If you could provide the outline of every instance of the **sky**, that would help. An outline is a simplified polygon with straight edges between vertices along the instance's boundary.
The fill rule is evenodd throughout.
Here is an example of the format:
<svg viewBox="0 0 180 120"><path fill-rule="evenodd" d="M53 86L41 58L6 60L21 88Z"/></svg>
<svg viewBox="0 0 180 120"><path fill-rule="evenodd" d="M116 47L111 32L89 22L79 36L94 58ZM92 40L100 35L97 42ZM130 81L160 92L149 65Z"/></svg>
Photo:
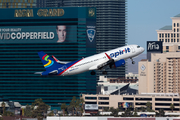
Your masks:
<svg viewBox="0 0 180 120"><path fill-rule="evenodd" d="M128 45L132 44L136 44L141 46L145 48L145 52L143 53L146 53L146 41L157 41L157 34L156 30L158 30L163 27L167 25L172 25L172 21L171 17L173 17L179 14L180 14L180 0L127 0L127 41Z"/></svg>

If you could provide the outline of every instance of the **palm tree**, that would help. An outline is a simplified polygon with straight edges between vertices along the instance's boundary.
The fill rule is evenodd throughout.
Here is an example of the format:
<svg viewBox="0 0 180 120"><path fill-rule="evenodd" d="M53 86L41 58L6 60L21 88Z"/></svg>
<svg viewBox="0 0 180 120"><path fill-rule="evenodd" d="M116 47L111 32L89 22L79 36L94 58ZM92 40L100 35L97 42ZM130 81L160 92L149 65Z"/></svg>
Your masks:
<svg viewBox="0 0 180 120"><path fill-rule="evenodd" d="M80 99L76 99L75 105L76 115L77 116L79 114L77 113L80 107Z"/></svg>
<svg viewBox="0 0 180 120"><path fill-rule="evenodd" d="M175 108L173 103L172 105L171 103L170 108L173 113L173 109Z"/></svg>
<svg viewBox="0 0 180 120"><path fill-rule="evenodd" d="M73 98L71 101L70 106L72 107L73 111L73 113L72 113L74 117L74 110L76 106L76 97L74 95Z"/></svg>
<svg viewBox="0 0 180 120"><path fill-rule="evenodd" d="M84 111L84 101L85 103L84 98L80 98L81 110L81 116Z"/></svg>
<svg viewBox="0 0 180 120"><path fill-rule="evenodd" d="M4 100L1 104L1 106L3 109L3 115L5 112L5 105Z"/></svg>
<svg viewBox="0 0 180 120"><path fill-rule="evenodd" d="M65 113L65 110L67 107L65 103L63 103L61 104L61 108L63 111L63 117Z"/></svg>
<svg viewBox="0 0 180 120"><path fill-rule="evenodd" d="M147 102L146 105L147 107L147 111L150 112L151 110L152 104L149 102Z"/></svg>

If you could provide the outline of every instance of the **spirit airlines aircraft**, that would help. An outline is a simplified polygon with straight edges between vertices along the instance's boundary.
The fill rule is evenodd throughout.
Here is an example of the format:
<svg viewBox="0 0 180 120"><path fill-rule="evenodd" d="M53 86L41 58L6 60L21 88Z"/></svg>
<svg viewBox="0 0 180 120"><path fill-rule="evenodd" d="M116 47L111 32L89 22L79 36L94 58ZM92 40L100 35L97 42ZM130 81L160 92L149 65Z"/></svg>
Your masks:
<svg viewBox="0 0 180 120"><path fill-rule="evenodd" d="M53 56L51 57L43 52L44 51L38 52L39 57L40 57L43 64L46 70L47 71L41 72L37 72L34 74L41 74L42 76L53 75L63 76L79 74L87 71L91 71L91 75L95 75L95 71L93 70L101 70L108 66L111 68L114 68L119 67L125 64L125 60L129 58L132 60L132 64L134 64L135 63L132 58L137 56L143 52L144 52L144 48L137 45L129 45L122 47L118 47L118 48L97 54L89 57L83 58L79 60L71 62L64 62L60 61ZM103 74L106 74L106 71L103 71Z"/></svg>

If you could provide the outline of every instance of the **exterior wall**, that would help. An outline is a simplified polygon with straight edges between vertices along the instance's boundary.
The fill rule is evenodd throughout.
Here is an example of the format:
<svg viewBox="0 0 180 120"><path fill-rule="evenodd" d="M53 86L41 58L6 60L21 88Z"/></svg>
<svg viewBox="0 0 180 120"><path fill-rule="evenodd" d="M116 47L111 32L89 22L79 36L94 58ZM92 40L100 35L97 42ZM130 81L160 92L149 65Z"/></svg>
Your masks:
<svg viewBox="0 0 180 120"><path fill-rule="evenodd" d="M138 90L139 94L142 93L147 93L148 91L148 85L147 87L148 83L148 73L147 75L148 71L148 64L147 60L143 60L145 61L140 61L138 64L139 68L138 66L139 76L138 74L139 78L139 92Z"/></svg>
<svg viewBox="0 0 180 120"><path fill-rule="evenodd" d="M38 0L10 0L12 1L8 0L0 0L0 8L33 8L37 7L37 3L36 5L37 1Z"/></svg>
<svg viewBox="0 0 180 120"><path fill-rule="evenodd" d="M151 56L151 62L145 61L140 61L139 64L139 94L144 93L180 93L180 76L179 78L180 70L180 53L178 52L169 52L167 53L152 53ZM140 68L144 65L146 69L144 71Z"/></svg>
<svg viewBox="0 0 180 120"><path fill-rule="evenodd" d="M146 103L148 102L152 103L152 109L156 111L158 111L160 109L164 109L164 111L169 112L171 111L170 106L171 103L174 104L175 108L174 109L175 112L180 112L180 107L179 102L180 104L180 98L179 96L167 95L156 95L154 94L150 95L145 94L135 95L87 95L83 94L82 97L84 98L85 102L85 104L98 104L99 110L100 111L102 111L103 108L111 108L109 107L119 108L118 103L125 103L123 102L132 103L133 105L133 107L138 109L142 107L146 107ZM109 98L106 100L101 100L98 98L103 97ZM99 104L103 102L109 103L105 105L101 104ZM95 98L91 99L89 99L93 97Z"/></svg>

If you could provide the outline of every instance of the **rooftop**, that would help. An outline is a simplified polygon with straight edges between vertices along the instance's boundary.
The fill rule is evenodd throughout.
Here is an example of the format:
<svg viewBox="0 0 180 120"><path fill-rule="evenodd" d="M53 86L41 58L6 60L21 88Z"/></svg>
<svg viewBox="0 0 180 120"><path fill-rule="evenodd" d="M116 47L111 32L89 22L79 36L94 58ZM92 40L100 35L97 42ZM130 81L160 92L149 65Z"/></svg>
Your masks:
<svg viewBox="0 0 180 120"><path fill-rule="evenodd" d="M180 14L177 15L173 17L180 17Z"/></svg>
<svg viewBox="0 0 180 120"><path fill-rule="evenodd" d="M170 24L169 26L165 26L159 29L160 30L172 30L172 26Z"/></svg>

